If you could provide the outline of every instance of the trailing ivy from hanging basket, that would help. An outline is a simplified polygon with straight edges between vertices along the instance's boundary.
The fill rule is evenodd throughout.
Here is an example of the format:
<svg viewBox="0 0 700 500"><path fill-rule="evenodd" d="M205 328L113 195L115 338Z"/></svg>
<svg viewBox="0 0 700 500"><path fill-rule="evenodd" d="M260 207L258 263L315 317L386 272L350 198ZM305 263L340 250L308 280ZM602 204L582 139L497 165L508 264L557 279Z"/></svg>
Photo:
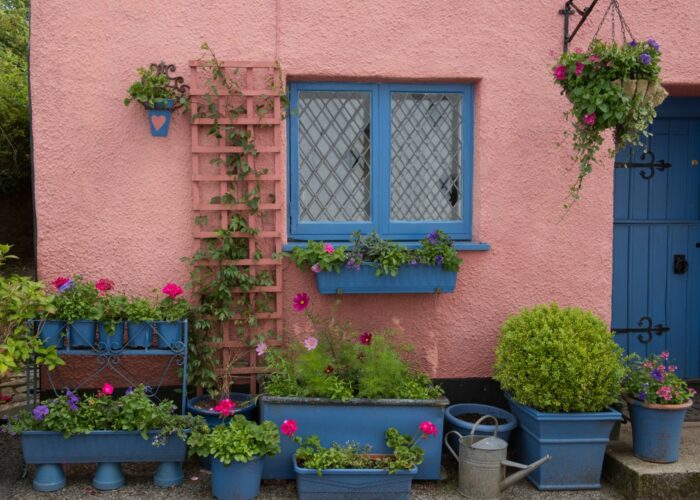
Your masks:
<svg viewBox="0 0 700 500"><path fill-rule="evenodd" d="M650 135L648 128L656 116L655 107L661 104L668 94L660 84L660 45L653 39L643 42L632 41L621 45L594 39L587 50L562 54L553 69L554 81L560 85L571 104L571 110L564 115L572 124L573 157L579 168L578 177L570 189L571 202L577 201L584 180L598 161L598 153L604 141L604 134L609 128L614 131L615 147L609 151L610 157L628 146L642 145L642 139Z"/></svg>

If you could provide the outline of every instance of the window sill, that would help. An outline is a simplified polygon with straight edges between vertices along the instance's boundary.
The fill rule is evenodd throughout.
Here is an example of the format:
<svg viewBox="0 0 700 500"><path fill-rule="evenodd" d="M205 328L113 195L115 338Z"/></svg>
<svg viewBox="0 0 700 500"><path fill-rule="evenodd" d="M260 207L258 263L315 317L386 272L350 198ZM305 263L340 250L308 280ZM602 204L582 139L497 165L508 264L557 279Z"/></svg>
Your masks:
<svg viewBox="0 0 700 500"><path fill-rule="evenodd" d="M490 244L485 242L455 241L454 245L457 251L487 251L491 249ZM297 247L305 247L307 243L306 241L290 241L283 245L283 251L291 251ZM416 241L407 241L403 242L398 242L409 248L417 248L420 246L420 242ZM350 246L349 241L327 241L336 246L341 246L343 245Z"/></svg>

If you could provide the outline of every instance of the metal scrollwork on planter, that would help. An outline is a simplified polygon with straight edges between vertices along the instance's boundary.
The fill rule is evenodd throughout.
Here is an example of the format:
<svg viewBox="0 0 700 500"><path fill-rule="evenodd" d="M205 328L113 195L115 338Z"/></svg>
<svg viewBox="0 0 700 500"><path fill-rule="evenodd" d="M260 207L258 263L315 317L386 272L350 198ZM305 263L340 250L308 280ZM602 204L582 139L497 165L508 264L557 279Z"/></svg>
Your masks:
<svg viewBox="0 0 700 500"><path fill-rule="evenodd" d="M189 95L190 87L184 83L184 77L180 76L175 76L176 66L173 64L167 64L162 60L159 64L153 63L150 65L150 69L156 72L156 74L164 74L171 82L171 86L179 97L185 97ZM182 104L176 103L173 109L180 107Z"/></svg>
<svg viewBox="0 0 700 500"><path fill-rule="evenodd" d="M615 162L615 168L635 168L648 169L648 172L645 170L640 171L640 176L646 180L651 179L655 174L656 170L663 171L671 167L672 165L664 160L656 161L654 153L650 151L646 151L642 153L640 160L644 160L648 157L650 158L650 162Z"/></svg>

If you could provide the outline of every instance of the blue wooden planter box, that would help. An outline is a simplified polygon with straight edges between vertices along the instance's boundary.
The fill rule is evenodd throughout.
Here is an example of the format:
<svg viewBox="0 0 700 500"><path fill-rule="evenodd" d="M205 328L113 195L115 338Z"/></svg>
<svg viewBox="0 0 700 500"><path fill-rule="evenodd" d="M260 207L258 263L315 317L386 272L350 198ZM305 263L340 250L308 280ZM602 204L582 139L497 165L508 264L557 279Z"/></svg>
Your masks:
<svg viewBox="0 0 700 500"><path fill-rule="evenodd" d="M516 461L523 463L531 463L548 454L553 458L544 464L529 475L528 479L540 490L600 489L602 468L606 448L612 428L622 417L618 411L611 409L602 412L580 413L544 413L514 401L510 395L506 394L512 412L518 420L520 426L514 434L512 440L516 453Z"/></svg>
<svg viewBox="0 0 700 500"><path fill-rule="evenodd" d="M293 419L298 423L298 435L302 437L317 435L325 447L335 442L342 444L348 441L371 445L374 453L389 453L385 440L385 433L388 427L394 427L404 434L415 435L421 422L430 421L438 428L438 435L420 441L419 445L425 450L424 462L419 466L415 479L440 480L440 472L444 414L449 402L446 398L431 400L353 399L346 402L322 398L278 397L262 395L259 400L260 421L269 420L280 426L284 420ZM281 443L281 454L265 457L263 479L294 479L293 456L299 446L290 439L283 436Z"/></svg>
<svg viewBox="0 0 700 500"><path fill-rule="evenodd" d="M456 272L443 270L442 266L414 265L405 265L400 267L397 276L393 277L389 275L375 276L375 267L369 264L363 264L358 271L343 267L339 273L325 271L317 273L316 277L318 289L321 294L368 294L453 292L456 284Z"/></svg>
<svg viewBox="0 0 700 500"><path fill-rule="evenodd" d="M292 465L296 474L298 500L410 500L412 481L418 471L417 466L411 469L390 474L386 470L376 469L325 469L320 476L316 469L300 468L296 462L296 457L293 457Z"/></svg>

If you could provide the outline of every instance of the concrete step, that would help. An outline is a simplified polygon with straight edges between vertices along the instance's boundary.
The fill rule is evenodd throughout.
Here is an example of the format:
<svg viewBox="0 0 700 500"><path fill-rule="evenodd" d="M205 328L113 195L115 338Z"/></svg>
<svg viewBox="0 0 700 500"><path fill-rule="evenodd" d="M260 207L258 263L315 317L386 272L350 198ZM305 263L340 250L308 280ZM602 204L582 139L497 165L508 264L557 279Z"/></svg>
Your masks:
<svg viewBox="0 0 700 500"><path fill-rule="evenodd" d="M622 425L619 440L611 442L606 453L603 474L616 490L630 500L643 499L665 500L669 499L700 499L700 422L685 422L683 430L679 461L672 464L658 464L644 461L635 457L632 451L632 436L630 424Z"/></svg>

